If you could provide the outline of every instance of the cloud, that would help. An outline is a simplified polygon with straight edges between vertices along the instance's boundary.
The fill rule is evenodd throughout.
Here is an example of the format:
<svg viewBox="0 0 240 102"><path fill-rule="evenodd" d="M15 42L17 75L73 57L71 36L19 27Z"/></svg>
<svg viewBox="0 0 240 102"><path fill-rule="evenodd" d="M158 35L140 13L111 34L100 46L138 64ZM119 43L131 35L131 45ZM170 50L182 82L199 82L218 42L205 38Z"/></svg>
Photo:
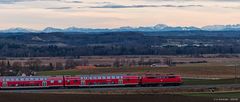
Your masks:
<svg viewBox="0 0 240 102"><path fill-rule="evenodd" d="M111 4L107 4L109 5L97 6L92 6L88 8L140 8L155 7L166 7L177 8L192 7L203 7L203 5L121 5Z"/></svg>
<svg viewBox="0 0 240 102"><path fill-rule="evenodd" d="M117 5L107 4L109 5L97 6L92 6L89 8L139 8L152 7L157 7L159 6L153 5L133 5L129 6L125 5Z"/></svg>
<svg viewBox="0 0 240 102"><path fill-rule="evenodd" d="M3 4L12 4L18 2L27 2L40 1L63 1L61 0L0 0L0 3Z"/></svg>
<svg viewBox="0 0 240 102"><path fill-rule="evenodd" d="M199 1L201 2L208 1L223 2L240 2L240 0L133 0L136 1L149 1L154 2L152 1L157 2L164 2L162 1L169 2L167 1L172 2L183 2L196 1L200 2Z"/></svg>
<svg viewBox="0 0 240 102"><path fill-rule="evenodd" d="M66 3L84 3L81 1L75 0L73 1L63 1Z"/></svg>
<svg viewBox="0 0 240 102"><path fill-rule="evenodd" d="M240 2L240 0L205 0L207 1L211 1L222 2ZM196 1L197 0L195 0L195 1Z"/></svg>
<svg viewBox="0 0 240 102"><path fill-rule="evenodd" d="M40 1L56 1L68 3L82 3L82 1L76 0L71 1L67 0L0 0L0 4L11 4L19 2L27 2Z"/></svg>
<svg viewBox="0 0 240 102"><path fill-rule="evenodd" d="M223 8L235 9L240 9L240 6L235 6L229 7L231 6L226 6Z"/></svg>
<svg viewBox="0 0 240 102"><path fill-rule="evenodd" d="M203 5L162 5L159 7L174 7L179 8L192 7L203 7Z"/></svg>
<svg viewBox="0 0 240 102"><path fill-rule="evenodd" d="M71 9L73 7L52 7L50 8L45 8L48 9Z"/></svg>

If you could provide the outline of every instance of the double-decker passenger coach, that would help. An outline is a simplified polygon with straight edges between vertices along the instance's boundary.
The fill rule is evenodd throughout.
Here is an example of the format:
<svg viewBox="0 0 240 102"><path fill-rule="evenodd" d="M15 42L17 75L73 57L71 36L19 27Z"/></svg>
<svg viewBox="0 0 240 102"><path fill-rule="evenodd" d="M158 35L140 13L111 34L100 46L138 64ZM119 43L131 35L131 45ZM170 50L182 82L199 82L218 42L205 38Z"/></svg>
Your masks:
<svg viewBox="0 0 240 102"><path fill-rule="evenodd" d="M5 77L0 77L0 86L2 89L6 88L10 89L8 88L42 88L59 87L63 87L64 83L63 82L63 77L61 76L56 77L44 76L9 76Z"/></svg>
<svg viewBox="0 0 240 102"><path fill-rule="evenodd" d="M82 75L80 76L65 76L65 86L68 87L86 87L103 86L123 86L138 85L139 83L139 76L135 75Z"/></svg>

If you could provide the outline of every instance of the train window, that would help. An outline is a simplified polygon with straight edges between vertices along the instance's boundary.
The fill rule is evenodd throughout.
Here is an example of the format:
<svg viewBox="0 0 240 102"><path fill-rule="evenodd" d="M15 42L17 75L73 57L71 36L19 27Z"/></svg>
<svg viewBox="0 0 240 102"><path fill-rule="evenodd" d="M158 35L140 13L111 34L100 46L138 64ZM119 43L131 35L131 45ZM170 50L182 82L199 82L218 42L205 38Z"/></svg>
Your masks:
<svg viewBox="0 0 240 102"><path fill-rule="evenodd" d="M167 78L176 78L176 76L170 76Z"/></svg>
<svg viewBox="0 0 240 102"><path fill-rule="evenodd" d="M120 76L121 79L123 79L123 76Z"/></svg>
<svg viewBox="0 0 240 102"><path fill-rule="evenodd" d="M30 78L30 80L34 80L34 78Z"/></svg>
<svg viewBox="0 0 240 102"><path fill-rule="evenodd" d="M43 78L40 78L40 80L43 80Z"/></svg>
<svg viewBox="0 0 240 102"><path fill-rule="evenodd" d="M18 77L17 79L16 77L16 81L19 81Z"/></svg>
<svg viewBox="0 0 240 102"><path fill-rule="evenodd" d="M29 81L29 78L24 79L28 81Z"/></svg>
<svg viewBox="0 0 240 102"><path fill-rule="evenodd" d="M92 79L92 77L89 77L89 79Z"/></svg>
<svg viewBox="0 0 240 102"><path fill-rule="evenodd" d="M164 76L160 76L159 78L164 79L165 77Z"/></svg>
<svg viewBox="0 0 240 102"><path fill-rule="evenodd" d="M35 80L39 80L39 78L35 78Z"/></svg>
<svg viewBox="0 0 240 102"><path fill-rule="evenodd" d="M62 83L62 80L58 80L58 83Z"/></svg>
<svg viewBox="0 0 240 102"><path fill-rule="evenodd" d="M119 79L120 77L121 76L116 76L116 79Z"/></svg>
<svg viewBox="0 0 240 102"><path fill-rule="evenodd" d="M101 76L98 76L98 79L101 79Z"/></svg>
<svg viewBox="0 0 240 102"><path fill-rule="evenodd" d="M115 79L115 76L112 76L112 79Z"/></svg>
<svg viewBox="0 0 240 102"><path fill-rule="evenodd" d="M102 76L102 79L106 79L106 76Z"/></svg>
<svg viewBox="0 0 240 102"><path fill-rule="evenodd" d="M112 77L108 76L107 75L107 79L110 79Z"/></svg>
<svg viewBox="0 0 240 102"><path fill-rule="evenodd" d="M11 78L11 81L14 81L14 78Z"/></svg>
<svg viewBox="0 0 240 102"><path fill-rule="evenodd" d="M157 77L151 76L146 78L153 79Z"/></svg>
<svg viewBox="0 0 240 102"><path fill-rule="evenodd" d="M98 78L94 76L93 79L97 79Z"/></svg>
<svg viewBox="0 0 240 102"><path fill-rule="evenodd" d="M20 78L21 81L24 81L24 78Z"/></svg>
<svg viewBox="0 0 240 102"><path fill-rule="evenodd" d="M6 81L9 81L8 77L7 79L6 77Z"/></svg>
<svg viewBox="0 0 240 102"><path fill-rule="evenodd" d="M54 83L54 80L50 80L50 83Z"/></svg>

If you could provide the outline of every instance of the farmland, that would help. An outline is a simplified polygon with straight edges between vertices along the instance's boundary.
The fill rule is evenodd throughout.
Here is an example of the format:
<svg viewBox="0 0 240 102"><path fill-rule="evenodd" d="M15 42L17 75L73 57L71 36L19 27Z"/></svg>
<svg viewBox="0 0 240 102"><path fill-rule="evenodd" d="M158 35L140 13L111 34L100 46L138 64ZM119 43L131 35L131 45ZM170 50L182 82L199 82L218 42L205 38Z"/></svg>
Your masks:
<svg viewBox="0 0 240 102"><path fill-rule="evenodd" d="M203 55L206 57L175 56L83 56L79 58L70 59L77 62L82 61L87 59L87 65L80 65L69 69L57 70L37 71L36 75L42 76L69 75L77 75L100 74L144 74L148 73L167 74L177 74L182 76L184 81L183 85L179 87L155 89L149 88L142 90L132 88L127 91L121 88L115 90L111 90L97 91L103 89L93 89L89 91L84 89L70 90L54 91L46 92L46 94L50 94L54 97L60 93L64 93L70 97L75 97L75 94L118 94L122 93L131 94L146 94L146 93L159 95L159 97L166 93L171 93L170 97L180 97L184 100L189 98L187 97L193 97L205 99L210 102L214 101L211 95L209 99L209 87L215 87L218 94L210 94L214 97L221 97L225 95L231 97L236 98L240 93L230 93L224 94L218 92L229 91L239 91L239 87L232 87L231 85L239 84L240 82L238 73L240 73L240 69L236 65L240 63L240 59L235 57L215 57L219 55ZM139 65L131 66L125 65L116 67L111 65L118 59L121 61L124 60L125 62L134 60L137 62L144 58L144 62L148 62L150 60L160 60L162 61L166 58L171 58L172 62L177 62L174 66L152 67L148 65ZM30 60L35 60L37 59L41 61L40 65L49 65L49 63L55 63L60 62L64 64L70 58L52 57L39 57L35 58L7 58L2 61L8 61L12 65L15 61L25 63ZM96 65L101 65L110 65L112 66L93 66ZM190 63L193 62L203 62L203 61L207 63ZM44 94L40 94L44 97L48 97ZM235 79L235 74L237 75L238 79ZM12 96L20 95L16 93ZM39 94L33 94L36 95L41 95ZM181 62L180 65L178 62ZM178 94L177 96L174 94ZM222 85L224 86L217 86ZM168 96L163 97L169 97Z"/></svg>
<svg viewBox="0 0 240 102"><path fill-rule="evenodd" d="M48 71L44 71L38 72L38 75L69 75L88 74L126 74L133 73L137 74L152 73L171 74L178 74L184 76L182 77L195 78L234 78L235 76L235 66L232 65L231 62L237 62L237 60L233 59L234 61L230 59L223 59L221 62L221 59L215 58L217 59L212 58L214 59L204 59L210 62L202 64L178 64L175 66L164 67L154 68L147 66L127 67L121 67L117 68L113 67L107 67L87 68L81 69L77 68L68 70ZM177 61L192 60L190 59L185 59L181 58L183 59L175 59L173 60ZM110 63L111 60L107 59L104 62L104 59L100 59L103 60L100 62ZM88 61L91 63L91 60ZM197 60L201 60L203 59L199 59ZM94 62L92 63L96 63L98 62Z"/></svg>

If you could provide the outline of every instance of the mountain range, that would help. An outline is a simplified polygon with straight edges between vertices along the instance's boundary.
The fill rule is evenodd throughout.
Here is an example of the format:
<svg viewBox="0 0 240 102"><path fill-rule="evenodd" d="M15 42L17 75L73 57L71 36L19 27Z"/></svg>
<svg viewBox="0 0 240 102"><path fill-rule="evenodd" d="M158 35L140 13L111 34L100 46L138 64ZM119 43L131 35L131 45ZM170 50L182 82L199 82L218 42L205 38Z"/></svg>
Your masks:
<svg viewBox="0 0 240 102"><path fill-rule="evenodd" d="M147 27L132 27L128 26L124 27L109 29L101 29L87 28L83 28L71 27L63 29L58 28L48 27L42 30L27 29L23 28L12 28L4 30L0 30L0 33L37 33L41 32L45 33L60 32L109 32L126 31L138 31L145 32L162 31L240 31L240 24L232 25L211 25L205 26L200 28L192 26L188 27L176 26L177 27L170 26L163 24L158 24L158 25Z"/></svg>

